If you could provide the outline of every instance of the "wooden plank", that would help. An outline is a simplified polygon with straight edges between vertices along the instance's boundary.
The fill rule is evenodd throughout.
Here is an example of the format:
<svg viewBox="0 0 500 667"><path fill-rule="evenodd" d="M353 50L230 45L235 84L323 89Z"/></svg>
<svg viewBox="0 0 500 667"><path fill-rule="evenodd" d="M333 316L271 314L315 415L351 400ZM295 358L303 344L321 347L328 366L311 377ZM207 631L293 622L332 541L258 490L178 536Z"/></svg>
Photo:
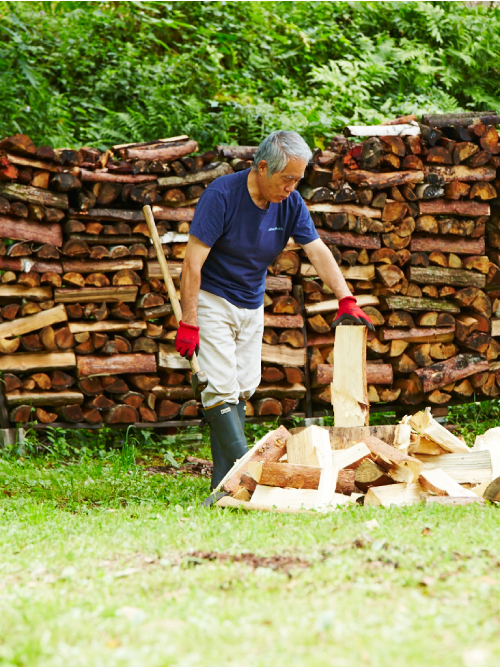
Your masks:
<svg viewBox="0 0 500 667"><path fill-rule="evenodd" d="M235 499L231 496L227 495L219 499L216 503L217 507L225 508L227 507L237 509L243 509L247 511L260 511L281 514L308 514L312 513L312 510L308 510L284 508L280 508L268 505L263 505ZM327 510L322 510L322 512L332 512L337 508L331 508Z"/></svg>
<svg viewBox="0 0 500 667"><path fill-rule="evenodd" d="M332 402L336 427L348 427L368 425L369 417L369 403L367 395L366 370L366 351L367 329L363 326L341 326L336 328L334 351L334 375L332 385Z"/></svg>
<svg viewBox="0 0 500 667"><path fill-rule="evenodd" d="M7 371L18 372L36 370L40 369L44 370L62 368L74 368L76 365L76 358L74 352L70 351L48 352L25 353L0 356L0 371Z"/></svg>
<svg viewBox="0 0 500 667"><path fill-rule="evenodd" d="M455 200L434 199L430 200L419 200L418 204L420 216L428 214L433 215L437 214L458 215L477 217L490 215L490 207L488 203L465 200Z"/></svg>
<svg viewBox="0 0 500 667"><path fill-rule="evenodd" d="M67 314L64 305L60 305L24 318L20 318L10 322L4 322L0 324L0 338L7 338L13 336L19 336L42 328L57 323L67 321Z"/></svg>
<svg viewBox="0 0 500 667"><path fill-rule="evenodd" d="M119 321L106 320L94 322L92 321L69 322L68 326L71 333L75 334L85 332L110 332L125 331L131 329L136 329L145 330L147 327L147 323L142 321Z"/></svg>
<svg viewBox="0 0 500 667"><path fill-rule="evenodd" d="M402 340L410 343L443 342L452 342L454 338L455 326L448 327L432 328L418 328L400 329L380 328L381 341L398 340Z"/></svg>
<svg viewBox="0 0 500 667"><path fill-rule="evenodd" d="M189 173L182 177L176 176L168 176L158 178L158 183L160 187L173 188L198 183L212 181L221 176L233 173L233 170L229 163L221 163L216 167L209 170L201 171L194 173Z"/></svg>
<svg viewBox="0 0 500 667"><path fill-rule="evenodd" d="M6 395L6 401L8 406L22 405L45 406L57 406L83 403L84 397L81 392L68 390L59 392L49 391L45 392L17 391Z"/></svg>
<svg viewBox="0 0 500 667"><path fill-rule="evenodd" d="M158 368L165 368L175 370L185 370L190 369L189 361L181 356L176 350L174 345L161 344L159 345L158 360Z"/></svg>
<svg viewBox="0 0 500 667"><path fill-rule="evenodd" d="M314 424L287 438L286 446L287 458L287 462L289 463L307 466L321 467L320 462L320 456L317 449L324 446L326 442L331 451L329 434L327 430Z"/></svg>
<svg viewBox="0 0 500 667"><path fill-rule="evenodd" d="M111 287L93 288L95 287L74 288L54 288L54 299L56 303L65 303L118 302L135 302L137 295L138 287L130 286L115 286Z"/></svg>
<svg viewBox="0 0 500 667"><path fill-rule="evenodd" d="M410 484L402 483L370 488L365 496L364 503L365 506L378 506L389 507L393 505L399 506L416 504L421 502L422 487L417 483Z"/></svg>
<svg viewBox="0 0 500 667"><path fill-rule="evenodd" d="M99 272L103 273L124 270L142 271L143 267L143 262L142 258L131 258L127 257L120 259L82 260L66 259L62 258L62 265L64 272L90 273Z"/></svg>
<svg viewBox="0 0 500 667"><path fill-rule="evenodd" d="M154 373L157 369L156 356L153 354L117 354L105 356L91 355L77 356L77 364L78 376L83 377L105 375L112 375L126 373Z"/></svg>
<svg viewBox="0 0 500 667"><path fill-rule="evenodd" d="M366 217L374 219L382 218L382 213L381 209L371 208L367 206L360 206L352 204L331 204L325 203L307 204L306 202L307 207L310 212L339 213L350 213L358 217Z"/></svg>
<svg viewBox="0 0 500 667"><path fill-rule="evenodd" d="M361 136L365 137L380 136L418 136L421 132L418 124L414 125L405 123L405 124L386 125L358 126L349 125L345 127L349 132L351 136Z"/></svg>
<svg viewBox="0 0 500 667"><path fill-rule="evenodd" d="M340 265L340 269L345 279L350 280L373 280L375 277L375 265L362 265L348 266ZM307 263L301 263L299 276L304 277L317 277L318 275L314 265Z"/></svg>
<svg viewBox="0 0 500 667"><path fill-rule="evenodd" d="M121 149L125 157L131 159L151 161L157 160L166 161L175 160L190 153L197 152L198 150L198 143L193 140L189 140L180 145L167 146L167 143L164 147L151 149L129 148Z"/></svg>
<svg viewBox="0 0 500 667"><path fill-rule="evenodd" d="M48 190L27 185L23 185L18 183L0 183L0 195L9 200L38 204L51 208L68 209L68 196L64 193L57 194Z"/></svg>
<svg viewBox="0 0 500 667"><path fill-rule="evenodd" d="M368 436L362 440L371 452L373 461L393 479L397 482L403 482L410 484L417 482L420 474L423 468L423 463L416 458L405 454L397 448L389 445L385 443L375 436Z"/></svg>
<svg viewBox="0 0 500 667"><path fill-rule="evenodd" d="M292 291L292 281L291 276L279 275L277 276L267 275L265 281L265 290L271 292L279 291L288 292Z"/></svg>
<svg viewBox="0 0 500 667"><path fill-rule="evenodd" d="M156 278L163 279L158 261L154 260L152 261L147 261L145 264L145 278L148 280L152 278ZM174 279L180 277L182 270L182 261L176 262L169 261L167 263L171 277Z"/></svg>
<svg viewBox="0 0 500 667"><path fill-rule="evenodd" d="M35 241L42 244L48 244L60 247L63 243L62 227L59 223L47 224L42 224L22 218L0 215L0 236L6 238L25 241Z"/></svg>
<svg viewBox="0 0 500 667"><path fill-rule="evenodd" d="M410 252L448 252L458 254L484 255L485 251L485 241L484 237L476 238L470 238L451 235L445 235L425 236L413 235L411 240L410 247Z"/></svg>
<svg viewBox="0 0 500 667"><path fill-rule="evenodd" d="M323 512L340 505L344 505L352 502L349 496L338 494L333 494L331 503L318 509L316 500L318 491L307 489L296 489L273 487L268 487L258 484L248 504L252 508L251 506L271 509L275 507L283 511L312 510Z"/></svg>
<svg viewBox="0 0 500 667"><path fill-rule="evenodd" d="M419 482L422 488L435 494L440 496L463 497L477 497L474 492L463 487L445 471L436 467L432 469L424 469L419 476Z"/></svg>
<svg viewBox="0 0 500 667"><path fill-rule="evenodd" d="M404 419L405 423L409 424L417 433L431 440L447 451L454 453L469 453L470 451L466 444L459 439L435 420L431 415L430 408L426 409Z"/></svg>
<svg viewBox="0 0 500 667"><path fill-rule="evenodd" d="M261 362L272 363L279 365L296 366L304 366L307 360L306 355L306 348L293 349L285 345L269 345L263 342L262 346L261 357Z"/></svg>
<svg viewBox="0 0 500 667"><path fill-rule="evenodd" d="M312 304L305 304L306 315L314 315L320 313L332 312L338 310L338 299L334 299ZM361 308L365 306L376 306L380 304L379 298L372 295L357 295L356 297L357 305ZM432 310L432 308L426 308L426 310Z"/></svg>
<svg viewBox="0 0 500 667"><path fill-rule="evenodd" d="M475 484L490 483L494 477L492 466L491 451L477 451L469 450L469 453L455 453L436 455L426 455L416 454L415 456L424 463L424 471L432 471L438 469L444 471L456 482L460 484L466 483Z"/></svg>
<svg viewBox="0 0 500 667"><path fill-rule="evenodd" d="M486 284L486 275L467 270L445 268L437 266L429 267L425 267L409 266L407 273L407 277L409 281L417 284L430 285L448 285L462 287L467 287L471 286L480 288L484 288Z"/></svg>
<svg viewBox="0 0 500 667"><path fill-rule="evenodd" d="M460 308L453 304L442 299L438 299L400 296L385 297L385 300L388 307L394 310L425 311L433 311L455 313L460 313ZM365 304L368 305L376 305L374 304Z"/></svg>
<svg viewBox="0 0 500 667"><path fill-rule="evenodd" d="M381 241L379 235L369 234L357 234L346 231L338 231L338 232L327 230L323 228L318 228L317 230L320 237L325 243L355 248L376 249L381 249Z"/></svg>
<svg viewBox="0 0 500 667"><path fill-rule="evenodd" d="M306 392L306 386L300 383L296 383L292 385L274 385L269 383L265 383L257 387L254 394L255 399L268 397L273 398L293 398L302 399Z"/></svg>
<svg viewBox="0 0 500 667"><path fill-rule="evenodd" d="M28 287L23 285L13 284L7 284L5 285L0 285L0 298L11 299L16 299L23 298L39 302L44 301L51 300L53 296L52 289L51 287Z"/></svg>

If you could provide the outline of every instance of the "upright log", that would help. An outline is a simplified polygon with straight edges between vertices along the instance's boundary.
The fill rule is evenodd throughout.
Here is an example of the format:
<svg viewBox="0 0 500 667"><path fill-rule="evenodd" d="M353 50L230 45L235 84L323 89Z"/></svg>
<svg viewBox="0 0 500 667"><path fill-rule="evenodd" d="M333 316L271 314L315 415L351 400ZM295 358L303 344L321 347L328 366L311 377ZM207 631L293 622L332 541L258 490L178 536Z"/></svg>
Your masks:
<svg viewBox="0 0 500 667"><path fill-rule="evenodd" d="M368 425L369 417L369 404L367 396L366 369L366 351L367 329L363 326L340 326L336 328L334 351L334 375L332 385L332 402L336 427L357 426Z"/></svg>

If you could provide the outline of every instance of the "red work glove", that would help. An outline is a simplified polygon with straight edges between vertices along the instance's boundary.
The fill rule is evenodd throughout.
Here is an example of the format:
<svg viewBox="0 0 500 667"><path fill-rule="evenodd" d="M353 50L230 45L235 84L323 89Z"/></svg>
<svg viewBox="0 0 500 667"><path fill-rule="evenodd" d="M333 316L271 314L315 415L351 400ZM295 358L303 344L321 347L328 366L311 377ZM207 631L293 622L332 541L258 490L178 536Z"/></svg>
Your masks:
<svg viewBox="0 0 500 667"><path fill-rule="evenodd" d="M358 325L364 325L373 332L375 328L369 317L365 314L357 304L356 299L354 296L343 297L339 302L339 307L338 314L332 325L332 329L335 328L345 320L347 320Z"/></svg>
<svg viewBox="0 0 500 667"><path fill-rule="evenodd" d="M199 327L186 324L180 321L175 340L175 347L181 356L188 359L191 359L194 353L198 354L199 348Z"/></svg>

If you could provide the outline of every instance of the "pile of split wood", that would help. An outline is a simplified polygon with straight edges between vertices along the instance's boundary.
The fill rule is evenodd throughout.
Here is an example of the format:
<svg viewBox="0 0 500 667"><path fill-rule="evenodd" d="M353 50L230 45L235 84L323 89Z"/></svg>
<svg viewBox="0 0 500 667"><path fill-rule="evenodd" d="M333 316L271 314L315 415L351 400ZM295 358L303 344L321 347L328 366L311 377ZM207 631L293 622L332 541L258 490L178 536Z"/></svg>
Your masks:
<svg viewBox="0 0 500 667"><path fill-rule="evenodd" d="M355 502L368 506L408 505L424 501L451 504L484 503L483 497L500 500L500 429L493 429L477 439L475 446L471 449L434 419L429 408L405 419L397 426L330 428L315 426L286 430L283 426L267 435L239 460L221 483L220 490L229 493L218 501L219 507L240 507L256 510L300 511L305 510L330 511L340 506ZM494 488L494 496L487 493Z"/></svg>

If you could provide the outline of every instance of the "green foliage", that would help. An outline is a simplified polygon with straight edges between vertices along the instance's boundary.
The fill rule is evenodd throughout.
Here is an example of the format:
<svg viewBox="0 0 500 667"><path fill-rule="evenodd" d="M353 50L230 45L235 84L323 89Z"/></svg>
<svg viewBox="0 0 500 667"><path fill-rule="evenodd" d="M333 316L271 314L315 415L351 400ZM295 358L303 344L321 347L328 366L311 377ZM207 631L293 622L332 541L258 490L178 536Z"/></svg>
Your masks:
<svg viewBox="0 0 500 667"><path fill-rule="evenodd" d="M0 136L23 131L37 142L58 146L103 145L187 133L197 138L205 149L219 142L255 143L274 128L292 128L302 133L311 145L320 145L348 121L376 122L397 114L492 108L500 106L499 52L500 8L483 3L423 2L81 2L0 2Z"/></svg>

